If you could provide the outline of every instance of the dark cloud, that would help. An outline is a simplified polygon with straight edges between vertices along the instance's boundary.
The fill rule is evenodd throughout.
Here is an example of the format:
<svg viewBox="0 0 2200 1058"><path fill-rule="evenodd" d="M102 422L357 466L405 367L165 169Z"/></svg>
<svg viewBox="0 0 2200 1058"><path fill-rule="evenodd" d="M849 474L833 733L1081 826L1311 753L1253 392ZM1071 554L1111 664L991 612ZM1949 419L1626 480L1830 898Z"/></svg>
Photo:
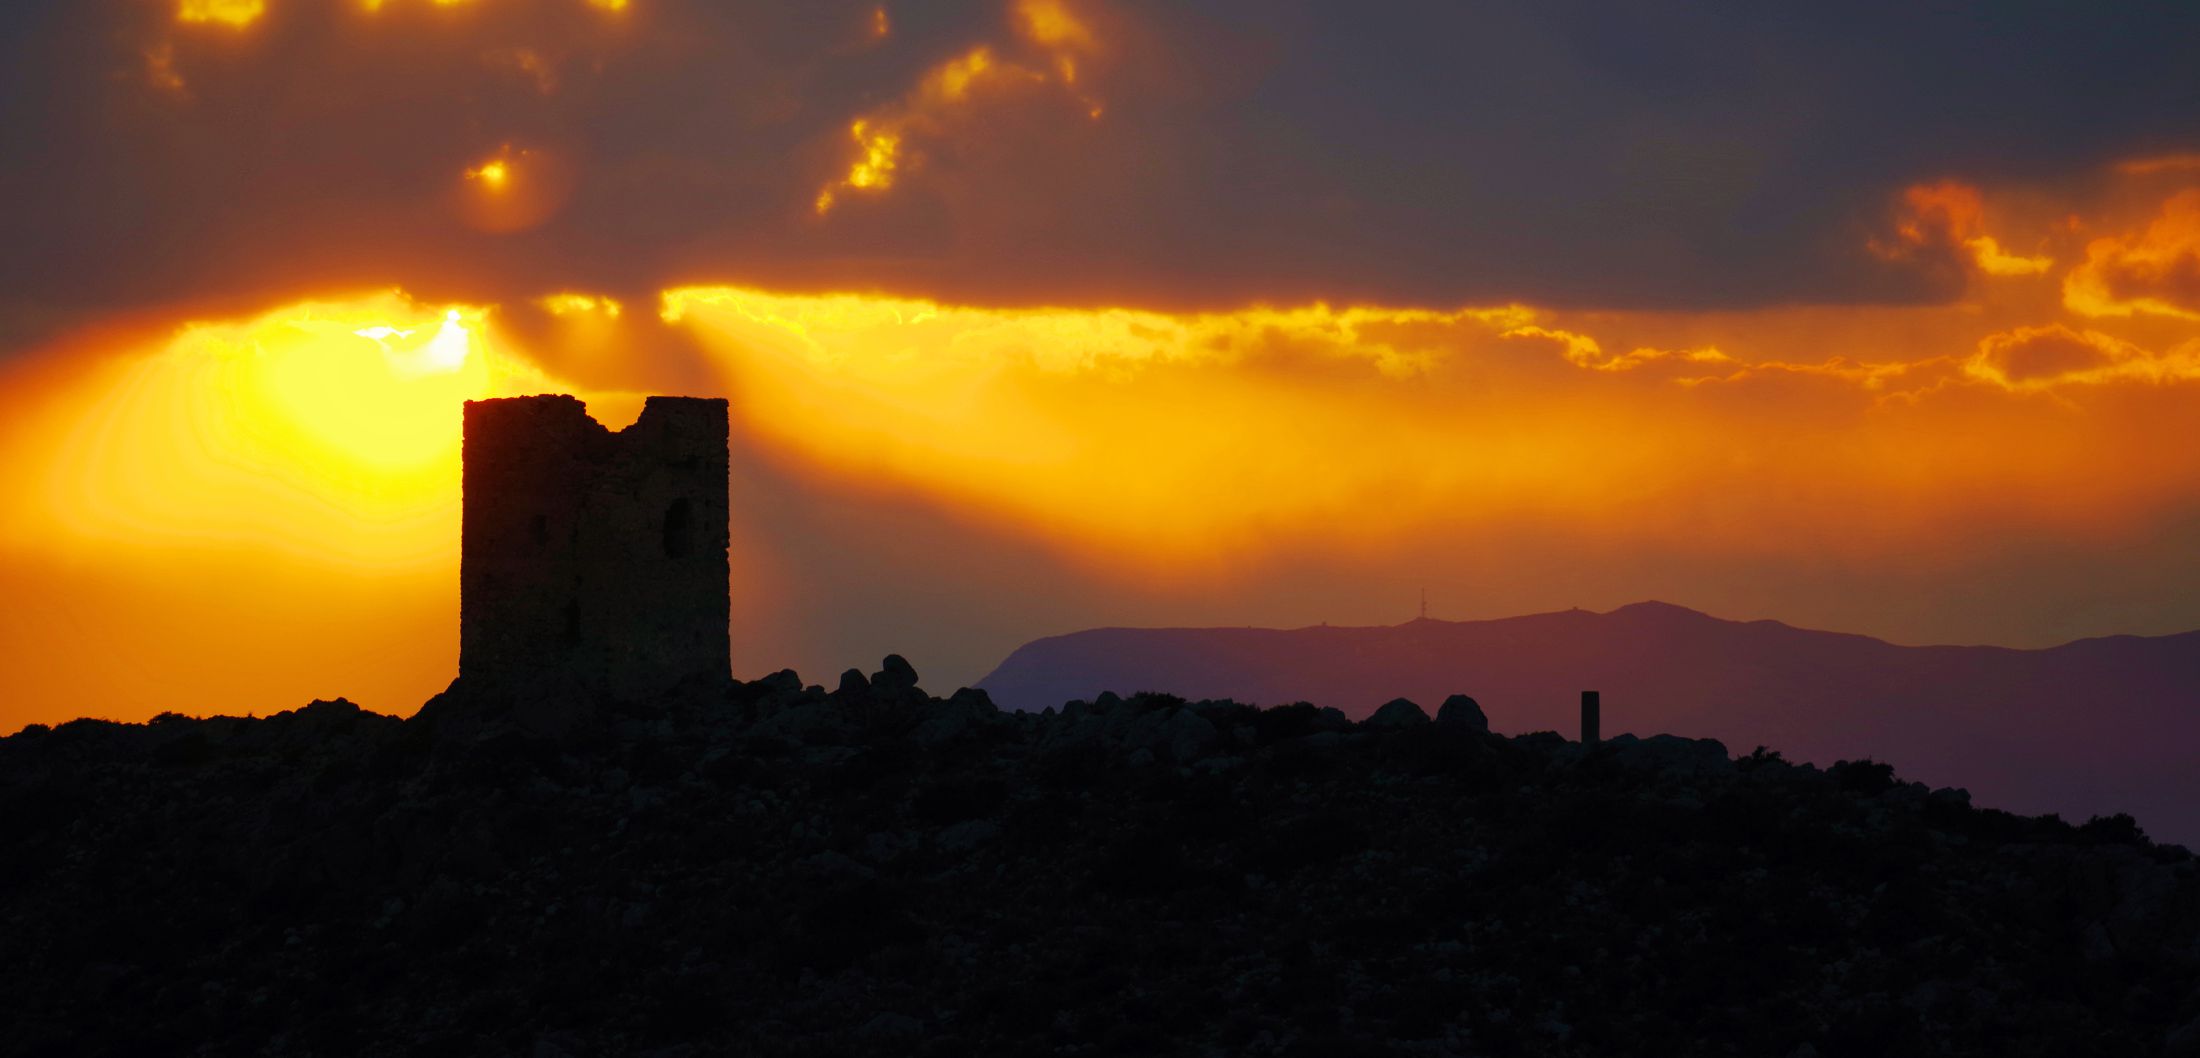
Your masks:
<svg viewBox="0 0 2200 1058"><path fill-rule="evenodd" d="M567 287L609 291L642 304L669 282L730 281L788 288L884 288L982 302L1214 305L1318 298L1447 304L1508 300L1609 307L1916 301L1952 297L1948 270L1867 252L1904 186L1945 177L2051 182L2079 179L2114 159L2200 147L2200 10L2184 4L1681 4L1616 11L1602 4L1072 3L1097 40L1074 85L1042 84L1053 68L999 0L889 5L891 36L867 40L874 4L638 0L617 16L573 0L436 6L392 0L371 17L351 3L269 0L268 16L248 29L169 25L165 4L89 0L8 6L0 16L0 342L122 307L216 301L256 306L271 296L396 284L433 296L507 300ZM905 106L931 69L982 44L1035 76L1001 83L910 127L894 188L844 196L826 218L810 205L850 162L850 121ZM547 220L519 232L485 232L464 222L460 173L508 143L556 156L574 178Z"/></svg>

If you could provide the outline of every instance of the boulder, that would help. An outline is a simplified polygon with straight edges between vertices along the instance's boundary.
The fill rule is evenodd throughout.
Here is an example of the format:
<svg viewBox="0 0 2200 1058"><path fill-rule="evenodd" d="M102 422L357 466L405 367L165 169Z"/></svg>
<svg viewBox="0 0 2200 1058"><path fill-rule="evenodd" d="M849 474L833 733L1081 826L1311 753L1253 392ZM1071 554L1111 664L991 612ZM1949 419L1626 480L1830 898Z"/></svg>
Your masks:
<svg viewBox="0 0 2200 1058"><path fill-rule="evenodd" d="M1383 705L1364 722L1366 727L1380 730L1399 729L1424 725L1431 721L1423 709L1415 703L1405 698L1397 698Z"/></svg>
<svg viewBox="0 0 2200 1058"><path fill-rule="evenodd" d="M1219 732L1212 723L1191 709L1179 708L1160 728L1160 742L1167 750L1173 760L1180 764L1194 761L1219 740Z"/></svg>
<svg viewBox="0 0 2200 1058"><path fill-rule="evenodd" d="M921 745L932 746L944 745L973 734L999 715L999 711L985 691L963 687L947 700L931 704L923 710L923 717L911 733L912 740Z"/></svg>
<svg viewBox="0 0 2200 1058"><path fill-rule="evenodd" d="M821 695L813 696L805 692L804 696L793 703L766 716L752 727L755 734L779 737L807 743L842 742L853 736L854 728L846 711L839 703Z"/></svg>
<svg viewBox="0 0 2200 1058"><path fill-rule="evenodd" d="M871 682L881 694L898 694L913 690L918 686L918 674L911 664L899 654L889 654L882 661L881 671L873 675Z"/></svg>
<svg viewBox="0 0 2200 1058"><path fill-rule="evenodd" d="M1464 694L1453 694L1443 702L1436 716L1436 721L1439 725L1462 727L1472 731L1485 733L1489 731L1488 719L1475 699Z"/></svg>

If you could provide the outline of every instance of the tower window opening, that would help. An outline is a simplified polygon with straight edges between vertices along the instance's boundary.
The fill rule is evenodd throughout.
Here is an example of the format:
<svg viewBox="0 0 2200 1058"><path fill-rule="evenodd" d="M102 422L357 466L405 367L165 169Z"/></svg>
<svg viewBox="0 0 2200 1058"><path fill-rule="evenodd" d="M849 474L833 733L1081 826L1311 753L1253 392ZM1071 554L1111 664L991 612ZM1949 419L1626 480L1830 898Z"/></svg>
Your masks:
<svg viewBox="0 0 2200 1058"><path fill-rule="evenodd" d="M684 496L673 501L664 515L662 542L664 554L669 558L683 558L694 551L694 520L691 501Z"/></svg>

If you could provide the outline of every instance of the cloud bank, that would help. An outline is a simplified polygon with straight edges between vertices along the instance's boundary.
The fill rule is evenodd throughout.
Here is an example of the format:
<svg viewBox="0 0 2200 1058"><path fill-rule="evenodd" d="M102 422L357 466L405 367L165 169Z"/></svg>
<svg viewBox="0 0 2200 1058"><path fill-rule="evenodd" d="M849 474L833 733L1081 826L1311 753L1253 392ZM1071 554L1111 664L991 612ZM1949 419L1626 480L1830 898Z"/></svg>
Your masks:
<svg viewBox="0 0 2200 1058"><path fill-rule="evenodd" d="M540 0L92 0L13 7L1 17L0 192L11 203L0 248L8 330L41 333L50 319L148 304L195 304L401 284L435 298L499 302L564 287L632 294L709 282L778 289L872 289L965 303L1225 308L1255 301L1452 305L1512 302L1631 309L1944 302L1962 292L1942 255L1869 253L1892 195L1954 175L1975 183L2078 184L2120 158L2172 163L2200 142L2200 16L2178 5L1921 8L1905 4L1663 5L1656 14L1588 5L1149 4L1114 0L974 0L919 4ZM2190 304L2177 262L2107 254L2080 286L2111 303ZM2020 269L2033 255L1987 243L1969 251ZM495 163L511 182L496 189L468 175Z"/></svg>

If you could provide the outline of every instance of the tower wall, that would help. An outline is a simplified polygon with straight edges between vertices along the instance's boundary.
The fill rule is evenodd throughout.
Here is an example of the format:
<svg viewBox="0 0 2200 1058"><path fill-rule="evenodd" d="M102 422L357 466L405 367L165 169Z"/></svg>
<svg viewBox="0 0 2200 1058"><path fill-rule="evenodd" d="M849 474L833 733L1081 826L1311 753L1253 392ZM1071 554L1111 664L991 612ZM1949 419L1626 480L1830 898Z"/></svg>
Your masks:
<svg viewBox="0 0 2200 1058"><path fill-rule="evenodd" d="M729 679L728 453L726 400L651 396L637 422L615 434L590 418L582 402L568 395L468 401L464 410L460 677L471 689L527 692L573 686L597 695L629 699L649 698L693 677Z"/></svg>

